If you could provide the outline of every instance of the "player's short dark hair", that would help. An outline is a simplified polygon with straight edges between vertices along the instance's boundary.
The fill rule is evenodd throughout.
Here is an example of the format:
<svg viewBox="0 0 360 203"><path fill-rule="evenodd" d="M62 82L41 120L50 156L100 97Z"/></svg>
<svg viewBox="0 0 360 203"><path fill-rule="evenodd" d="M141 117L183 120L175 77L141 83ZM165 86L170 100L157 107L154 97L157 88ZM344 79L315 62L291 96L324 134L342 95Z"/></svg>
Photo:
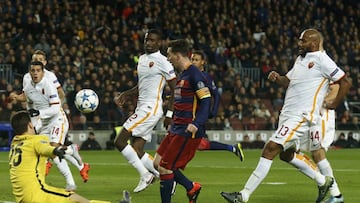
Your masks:
<svg viewBox="0 0 360 203"><path fill-rule="evenodd" d="M44 69L44 64L42 62L38 61L32 61L30 64L29 68L30 70L31 66L36 66L34 65L38 66L41 66L43 71Z"/></svg>
<svg viewBox="0 0 360 203"><path fill-rule="evenodd" d="M191 53L194 54L195 54L200 56L201 58L202 59L206 61L207 61L207 55L205 54L206 53L201 50L196 50Z"/></svg>
<svg viewBox="0 0 360 203"><path fill-rule="evenodd" d="M188 42L184 39L176 39L178 40L173 40L169 42L168 47L172 49L170 50L174 53L179 53L184 56L188 56L190 48L189 49L189 45Z"/></svg>
<svg viewBox="0 0 360 203"><path fill-rule="evenodd" d="M11 125L14 131L15 135L20 135L24 134L27 130L27 126L29 122L31 122L29 113L26 111L18 111L11 117L10 122L11 120Z"/></svg>
<svg viewBox="0 0 360 203"><path fill-rule="evenodd" d="M162 32L158 29L149 29L147 33L150 34L154 34L158 36L160 40L162 37Z"/></svg>

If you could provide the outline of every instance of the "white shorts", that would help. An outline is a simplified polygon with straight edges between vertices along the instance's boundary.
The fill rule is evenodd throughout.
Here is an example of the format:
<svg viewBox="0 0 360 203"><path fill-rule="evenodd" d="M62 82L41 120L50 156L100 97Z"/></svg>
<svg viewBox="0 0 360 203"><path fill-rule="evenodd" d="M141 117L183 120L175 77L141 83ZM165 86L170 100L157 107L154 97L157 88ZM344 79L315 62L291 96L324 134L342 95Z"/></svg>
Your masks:
<svg viewBox="0 0 360 203"><path fill-rule="evenodd" d="M39 130L38 134L46 135L50 136L49 137L50 142L58 143L60 144L64 144L66 136L68 132L69 127L69 123L65 114L62 110L60 114L50 120L42 121L42 125L40 129Z"/></svg>
<svg viewBox="0 0 360 203"><path fill-rule="evenodd" d="M123 125L124 128L130 132L131 132L133 137L140 137L147 141L147 142L151 142L152 134L152 132L157 123L163 115L163 111L158 111L155 115L153 112L153 108L149 106L144 105L144 106L137 108L136 107L135 113L130 116L125 122Z"/></svg>
<svg viewBox="0 0 360 203"><path fill-rule="evenodd" d="M310 126L308 121L305 117L299 116L290 115L288 116L284 115L280 115L278 128L270 138L270 140L283 146L284 151L288 149L294 147L297 151L300 147L300 142L307 139Z"/></svg>
<svg viewBox="0 0 360 203"><path fill-rule="evenodd" d="M325 149L327 151L329 147L332 143L334 141L335 135L335 111L333 110L322 110L322 116L321 118L315 125L311 126L309 134L309 139L307 140L303 140L301 144L301 149L304 150L309 151L313 151L317 150L321 148Z"/></svg>

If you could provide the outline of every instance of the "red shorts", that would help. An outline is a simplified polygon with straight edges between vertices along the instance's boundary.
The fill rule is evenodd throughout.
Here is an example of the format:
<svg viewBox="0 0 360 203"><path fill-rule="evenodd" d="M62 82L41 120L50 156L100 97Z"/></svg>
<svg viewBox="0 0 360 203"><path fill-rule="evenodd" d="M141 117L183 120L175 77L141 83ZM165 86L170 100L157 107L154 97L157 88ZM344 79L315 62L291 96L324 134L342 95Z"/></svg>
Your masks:
<svg viewBox="0 0 360 203"><path fill-rule="evenodd" d="M184 169L187 164L194 156L197 149L202 138L194 138L182 136L174 134L168 133L158 148L157 153L162 157L160 162L160 166L169 170Z"/></svg>

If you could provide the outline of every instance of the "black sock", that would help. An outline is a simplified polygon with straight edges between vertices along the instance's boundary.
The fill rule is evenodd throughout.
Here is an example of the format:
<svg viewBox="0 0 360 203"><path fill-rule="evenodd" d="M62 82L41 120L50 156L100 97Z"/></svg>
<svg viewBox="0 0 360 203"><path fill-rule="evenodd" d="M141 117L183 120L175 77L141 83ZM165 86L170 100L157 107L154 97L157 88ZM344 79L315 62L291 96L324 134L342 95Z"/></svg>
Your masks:
<svg viewBox="0 0 360 203"><path fill-rule="evenodd" d="M171 201L171 194L174 180L172 179L168 180L161 180L160 183L160 191L162 202L163 203L170 203Z"/></svg>
<svg viewBox="0 0 360 203"><path fill-rule="evenodd" d="M174 178L176 182L185 187L186 191L188 191L192 189L193 187L193 182L189 180L186 176L185 177L179 169L175 170L177 171L173 171L174 175Z"/></svg>

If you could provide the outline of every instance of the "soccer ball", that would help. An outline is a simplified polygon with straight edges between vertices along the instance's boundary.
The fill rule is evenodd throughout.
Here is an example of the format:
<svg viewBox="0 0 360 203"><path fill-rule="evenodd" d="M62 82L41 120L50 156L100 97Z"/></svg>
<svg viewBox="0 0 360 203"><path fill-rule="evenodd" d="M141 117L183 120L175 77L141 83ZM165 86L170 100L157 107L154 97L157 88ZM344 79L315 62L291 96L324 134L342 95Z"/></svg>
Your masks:
<svg viewBox="0 0 360 203"><path fill-rule="evenodd" d="M89 89L82 89L76 94L74 103L75 103L76 108L81 112L84 113L89 113L94 112L97 108L99 103L99 99L97 94L93 90Z"/></svg>

